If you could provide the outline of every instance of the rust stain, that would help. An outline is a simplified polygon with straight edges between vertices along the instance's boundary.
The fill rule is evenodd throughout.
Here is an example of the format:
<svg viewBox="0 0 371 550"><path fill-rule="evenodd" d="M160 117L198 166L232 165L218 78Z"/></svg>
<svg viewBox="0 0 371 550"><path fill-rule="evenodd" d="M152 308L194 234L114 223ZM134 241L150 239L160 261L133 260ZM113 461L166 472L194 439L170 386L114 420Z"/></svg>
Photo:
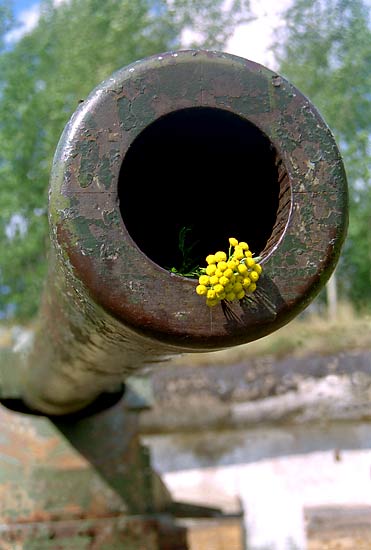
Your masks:
<svg viewBox="0 0 371 550"><path fill-rule="evenodd" d="M80 364L91 361L107 372L107 386L118 383L120 352L129 356L122 371L123 379L137 360L138 368L164 354L221 349L245 343L267 335L290 321L314 299L333 271L346 235L348 220L348 199L345 172L333 136L315 108L294 86L279 75L257 64L224 53L187 50L150 57L124 68L99 86L85 102L62 135L51 177L51 226L56 260L48 283L49 307L45 306L45 322L50 330L56 314L61 325L52 328L56 351L51 353L61 357L61 365L73 360L69 348L81 354L60 326L68 326L83 348ZM167 115L200 108L208 109L213 113L227 112L250 125L252 137L267 140L276 179L274 184L278 205L271 233L260 251L264 273L254 304L249 309L238 303L229 308L215 307L212 314L195 292L196 280L174 275L144 253L126 227L119 201L121 168L138 136ZM138 196L139 203L145 196L152 181L135 181L135 177L124 184L144 189ZM165 148L153 162L167 163ZM90 395L94 394L94 373L92 373ZM152 210L160 209L154 194ZM206 231L197 217L199 231ZM244 223L235 230L245 233ZM84 319L88 318L87 328L81 329ZM75 376L65 367L65 376Z"/></svg>

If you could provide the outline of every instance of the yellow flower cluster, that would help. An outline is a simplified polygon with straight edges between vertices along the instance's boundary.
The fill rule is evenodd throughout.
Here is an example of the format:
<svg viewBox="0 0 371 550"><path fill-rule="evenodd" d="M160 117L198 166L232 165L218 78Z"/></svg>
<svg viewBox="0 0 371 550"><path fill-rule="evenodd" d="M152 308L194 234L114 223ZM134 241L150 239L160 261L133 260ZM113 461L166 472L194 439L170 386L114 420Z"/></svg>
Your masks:
<svg viewBox="0 0 371 550"><path fill-rule="evenodd" d="M197 294L206 297L206 304L211 307L217 305L220 301L225 300L232 302L241 300L248 294L253 293L256 289L256 284L262 272L262 268L258 261L261 258L254 258L246 242L239 242L234 238L229 238L229 252L228 257L225 252L219 251L206 257L207 267L201 269L202 274L200 275L196 289Z"/></svg>

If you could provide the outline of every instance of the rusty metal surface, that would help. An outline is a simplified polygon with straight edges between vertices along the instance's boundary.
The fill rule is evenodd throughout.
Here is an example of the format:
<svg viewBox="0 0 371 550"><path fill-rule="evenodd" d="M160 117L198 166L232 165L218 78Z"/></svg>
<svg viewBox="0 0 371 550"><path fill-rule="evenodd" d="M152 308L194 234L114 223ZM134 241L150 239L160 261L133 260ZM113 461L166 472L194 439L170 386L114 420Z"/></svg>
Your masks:
<svg viewBox="0 0 371 550"><path fill-rule="evenodd" d="M97 88L72 119L63 137L56 158L52 179L51 215L55 222L58 242L79 276L86 284L98 303L128 326L156 338L185 348L220 347L250 338L249 329L256 333L267 330L265 325L279 322L283 315L306 304L333 266L343 240L347 214L347 195L342 162L331 133L312 104L284 79L256 64L229 55L210 52L187 51L153 57L125 68ZM291 208L284 215L284 230L273 234L271 243L262 251L266 280L262 280L262 291L267 293L275 310L273 320L261 301L252 312L236 307L237 326L229 327L221 308L216 311L211 325L209 311L194 293L195 282L172 275L148 260L132 241L121 218L117 200L119 172L125 155L140 132L157 119L173 111L200 106L231 111L255 124L273 143L281 159L289 182ZM138 182L145 189L154 182Z"/></svg>
<svg viewBox="0 0 371 550"><path fill-rule="evenodd" d="M279 75L256 63L221 52L191 50L165 53L142 60L120 70L98 86L80 106L65 129L56 152L51 178L50 221L53 249L50 260L50 273L40 315L40 323L33 352L24 367L24 399L36 408L54 414L78 410L94 399L100 392L114 390L130 372L160 358L164 354L220 349L248 342L266 335L286 324L310 303L331 275L340 254L348 223L348 199L346 178L341 157L331 132L313 105L291 84ZM158 221L166 216L160 181L151 179L151 171L158 163L164 167L170 162L166 150L158 152L156 160L139 157L140 164L152 163L147 172L125 179L124 162L140 136L168 116L186 112L193 116L216 117L216 124L232 115L248 127L250 146L246 143L238 161L252 166L255 180L266 163L271 165L272 182L243 180L224 184L236 188L236 197L222 199L222 207L237 200L240 211L233 236L249 241L249 232L257 244L264 272L252 304L232 303L228 309L218 306L210 310L195 292L196 280L175 275L151 258L151 249L145 254L129 231L122 213L132 208L125 204L126 189L137 189L138 198L132 227L140 226L142 233L156 232L156 225L146 226L149 213L159 211ZM197 202L202 181L182 188L182 195L190 213ZM210 211L195 208L201 241L213 209L212 196ZM251 190L262 186L275 196L265 205L261 194L254 194L257 204L250 204ZM259 163L247 153L259 141ZM231 162L222 168L222 174L227 178L235 158L229 150ZM275 210L272 223L263 215L266 209ZM201 128L195 127L190 138L196 140ZM257 210L249 229L249 211ZM157 243L155 238L153 246L166 247L166 241ZM182 164L189 163L190 147ZM259 218L264 238L259 240ZM208 157L209 164L215 156L211 150ZM207 178L207 165L202 172ZM173 202L171 209L180 208ZM171 191L171 180L166 189Z"/></svg>
<svg viewBox="0 0 371 550"><path fill-rule="evenodd" d="M156 517L139 516L135 517L124 517L63 521L41 523L10 525L0 525L0 550L188 550L186 532L185 528L178 526L168 517Z"/></svg>
<svg viewBox="0 0 371 550"><path fill-rule="evenodd" d="M76 415L52 418L11 411L3 406L0 410L0 523L28 523L110 517L121 515L145 514L159 512L159 506L168 506L171 501L170 496L156 478L156 473L152 470L148 450L139 442L137 414L127 410L124 398L112 406L90 416Z"/></svg>

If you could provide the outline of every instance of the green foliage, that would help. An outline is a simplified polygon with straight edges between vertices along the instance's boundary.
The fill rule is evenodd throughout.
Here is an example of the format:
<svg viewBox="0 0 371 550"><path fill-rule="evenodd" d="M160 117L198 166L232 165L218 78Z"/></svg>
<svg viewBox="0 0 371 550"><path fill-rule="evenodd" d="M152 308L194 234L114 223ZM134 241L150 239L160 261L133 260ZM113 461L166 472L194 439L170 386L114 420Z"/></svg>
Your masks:
<svg viewBox="0 0 371 550"><path fill-rule="evenodd" d="M224 0L110 0L71 0L55 6L52 0L43 0L41 11L41 17L36 28L7 50L0 50L0 244L0 314L14 312L19 319L28 319L36 313L46 270L46 258L48 243L47 208L47 187L53 155L63 128L81 100L99 83L116 70L134 61L153 54L180 48L184 31L192 31L198 46L221 48L237 24L248 17L248 0L234 0L228 9L222 8ZM9 28L11 12L4 2L0 10L0 38Z"/></svg>
<svg viewBox="0 0 371 550"><path fill-rule="evenodd" d="M4 37L8 31L10 31L14 23L10 1L4 0L0 3L0 53L4 47Z"/></svg>
<svg viewBox="0 0 371 550"><path fill-rule="evenodd" d="M177 267L171 267L169 270L173 273L186 277L195 278L200 274L200 268L195 262L193 258L193 250L197 243L190 240L190 235L192 232L192 227L182 227L179 232L178 239L178 246L180 258L180 265Z"/></svg>
<svg viewBox="0 0 371 550"><path fill-rule="evenodd" d="M292 7L285 14L285 24L274 47L279 64L279 71L298 87L317 107L333 132L343 157L350 189L350 223L348 235L339 264L338 277L340 290L356 304L363 305L371 300L371 217L371 194L370 183L371 149L370 137L371 133L371 45L370 12L368 5L362 0L294 0Z"/></svg>

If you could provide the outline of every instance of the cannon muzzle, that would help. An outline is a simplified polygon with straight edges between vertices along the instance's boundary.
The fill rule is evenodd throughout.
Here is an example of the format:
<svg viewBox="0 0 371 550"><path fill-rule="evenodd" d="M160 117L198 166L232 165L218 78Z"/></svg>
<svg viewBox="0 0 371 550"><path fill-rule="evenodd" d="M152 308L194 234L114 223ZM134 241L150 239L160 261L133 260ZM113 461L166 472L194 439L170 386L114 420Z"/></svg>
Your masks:
<svg viewBox="0 0 371 550"><path fill-rule="evenodd" d="M66 414L83 408L103 392L117 391L129 374L172 354L217 350L247 343L274 332L304 310L325 284L335 268L346 233L348 218L348 193L343 163L332 133L312 103L285 78L254 62L221 52L197 50L167 52L140 60L118 71L94 89L87 99L81 103L65 128L56 151L51 175L49 211L51 238L49 272L42 301L34 343L22 373L23 399L33 408L47 414ZM256 256L260 256L263 271L258 288L249 302L223 303L210 309L196 292L197 279L180 274L187 250L192 250L192 261L203 266L207 255L226 248L230 236L247 242ZM180 234L190 240L183 247L178 243Z"/></svg>

